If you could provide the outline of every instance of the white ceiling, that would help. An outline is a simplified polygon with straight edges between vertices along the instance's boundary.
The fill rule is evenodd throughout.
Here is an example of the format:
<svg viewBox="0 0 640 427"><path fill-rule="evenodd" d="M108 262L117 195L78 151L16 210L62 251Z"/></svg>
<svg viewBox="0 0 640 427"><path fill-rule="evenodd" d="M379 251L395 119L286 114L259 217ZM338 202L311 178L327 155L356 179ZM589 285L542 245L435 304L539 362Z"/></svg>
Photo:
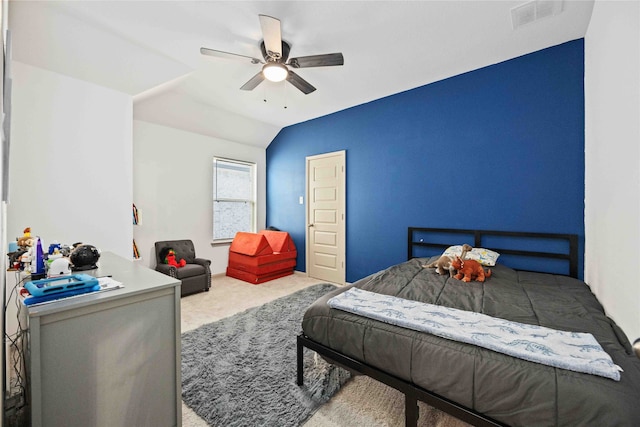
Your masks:
<svg viewBox="0 0 640 427"><path fill-rule="evenodd" d="M283 127L315 118L568 41L585 36L594 1L563 1L561 14L542 19L513 30L510 10L525 1L12 1L9 5L9 27L12 32L14 60L105 86L134 96L134 118L242 143L266 147ZM200 55L199 48L204 47L261 58L259 47L261 36L258 14L272 15L282 20L282 37L291 44L291 57L343 52L345 66L299 69L297 73L318 89L306 96L287 83L264 82L253 91L242 91L238 88L260 70L260 65Z"/></svg>

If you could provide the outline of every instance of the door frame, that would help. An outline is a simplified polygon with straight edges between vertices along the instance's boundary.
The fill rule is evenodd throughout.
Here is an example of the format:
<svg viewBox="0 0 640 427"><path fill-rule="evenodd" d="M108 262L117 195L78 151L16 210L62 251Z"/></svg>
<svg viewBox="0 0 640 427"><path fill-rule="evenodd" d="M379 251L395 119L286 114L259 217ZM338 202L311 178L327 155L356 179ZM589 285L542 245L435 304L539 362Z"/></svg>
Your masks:
<svg viewBox="0 0 640 427"><path fill-rule="evenodd" d="M305 269L308 278L309 274L310 242L309 233L310 229L309 224L310 215L309 190L309 174L310 170L309 165L311 161L324 158L338 156L342 158L343 169L342 173L343 175L341 193L339 197L342 208L342 221L339 226L338 241L338 250L342 264L342 279L340 284L346 284L346 192L346 150L332 152L309 156L305 158L305 251Z"/></svg>

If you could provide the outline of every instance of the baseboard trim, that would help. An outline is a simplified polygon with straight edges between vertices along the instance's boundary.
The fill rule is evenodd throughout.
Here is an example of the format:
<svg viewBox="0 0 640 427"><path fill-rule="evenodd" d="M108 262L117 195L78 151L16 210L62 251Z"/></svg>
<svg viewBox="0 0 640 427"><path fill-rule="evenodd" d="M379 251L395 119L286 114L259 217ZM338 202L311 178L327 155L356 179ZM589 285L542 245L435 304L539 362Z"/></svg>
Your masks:
<svg viewBox="0 0 640 427"><path fill-rule="evenodd" d="M211 277L214 278L220 277L224 277L226 276L226 272L223 272L219 273L212 273ZM296 275L300 275L306 277L308 277L307 273L303 272L295 271L294 269L293 274Z"/></svg>
<svg viewBox="0 0 640 427"><path fill-rule="evenodd" d="M226 273L224 272L220 273L216 273L211 275L212 279L223 277L226 277ZM297 275L305 277L309 277L307 273L306 272L302 272L295 270L293 272L294 275ZM346 281L345 286L351 285L353 283L349 282L347 282Z"/></svg>

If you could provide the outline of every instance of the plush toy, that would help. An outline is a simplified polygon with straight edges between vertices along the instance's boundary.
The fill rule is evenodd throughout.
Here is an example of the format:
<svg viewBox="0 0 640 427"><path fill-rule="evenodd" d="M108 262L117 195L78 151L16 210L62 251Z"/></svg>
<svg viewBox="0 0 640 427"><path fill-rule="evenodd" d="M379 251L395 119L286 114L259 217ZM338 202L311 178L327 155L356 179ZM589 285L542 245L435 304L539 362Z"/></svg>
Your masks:
<svg viewBox="0 0 640 427"><path fill-rule="evenodd" d="M486 272L480 263L474 260L463 260L459 257L456 257L452 262L452 266L458 271L454 278L467 282L474 280L481 282L485 282L485 278L491 277L491 271L490 269Z"/></svg>
<svg viewBox="0 0 640 427"><path fill-rule="evenodd" d="M52 255L56 253L60 253L62 246L60 243L54 241L54 242L49 245L48 252L49 255Z"/></svg>
<svg viewBox="0 0 640 427"><path fill-rule="evenodd" d="M21 249L22 253L20 257L20 269L26 271L30 271L30 267L31 263L35 261L35 251L33 247L35 243L33 238L30 237L28 238L21 237L18 241L18 245Z"/></svg>
<svg viewBox="0 0 640 427"><path fill-rule="evenodd" d="M25 248L32 247L35 243L33 238L29 237L22 236L17 239L17 243L18 247L23 248Z"/></svg>
<svg viewBox="0 0 640 427"><path fill-rule="evenodd" d="M21 263L22 255L28 252L24 249L19 249L15 251L7 254L9 258L9 266L8 271L13 271L20 270L21 266Z"/></svg>
<svg viewBox="0 0 640 427"><path fill-rule="evenodd" d="M173 266L177 268L183 267L186 265L186 261L184 259L176 260L176 255L175 251L171 248L163 248L160 253L160 257L166 265L167 264Z"/></svg>
<svg viewBox="0 0 640 427"><path fill-rule="evenodd" d="M453 258L443 255L435 261L422 267L427 268L435 268L438 274L443 275L445 274L445 270L449 272L449 277L454 277L455 269L452 265ZM460 258L464 261L466 255L472 248L469 244L464 244L462 248L462 252Z"/></svg>

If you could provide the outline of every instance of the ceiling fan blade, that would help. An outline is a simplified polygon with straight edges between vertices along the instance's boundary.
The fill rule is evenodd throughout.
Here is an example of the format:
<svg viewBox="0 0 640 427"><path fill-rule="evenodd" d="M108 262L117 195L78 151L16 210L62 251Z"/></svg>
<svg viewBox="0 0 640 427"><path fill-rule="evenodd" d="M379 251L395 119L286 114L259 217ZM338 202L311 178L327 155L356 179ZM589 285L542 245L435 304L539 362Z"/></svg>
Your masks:
<svg viewBox="0 0 640 427"><path fill-rule="evenodd" d="M296 74L292 71L290 69L288 74L287 79L291 84L301 91L306 95L316 90L316 88Z"/></svg>
<svg viewBox="0 0 640 427"><path fill-rule="evenodd" d="M243 85L240 89L249 91L252 90L256 87L265 79L263 74L261 70L259 73L258 73Z"/></svg>
<svg viewBox="0 0 640 427"><path fill-rule="evenodd" d="M307 68L312 67L335 66L340 66L344 64L344 59L342 53L333 53L329 54L314 55L294 58L291 58L287 65L289 65L294 68Z"/></svg>
<svg viewBox="0 0 640 427"><path fill-rule="evenodd" d="M280 20L266 15L259 15L260 22L267 54L275 59L278 59L282 57L282 48L281 25Z"/></svg>
<svg viewBox="0 0 640 427"><path fill-rule="evenodd" d="M264 63L261 60L253 57L232 53L217 50L201 47L200 50L201 54L226 59L241 60L245 59L249 59L252 64Z"/></svg>

